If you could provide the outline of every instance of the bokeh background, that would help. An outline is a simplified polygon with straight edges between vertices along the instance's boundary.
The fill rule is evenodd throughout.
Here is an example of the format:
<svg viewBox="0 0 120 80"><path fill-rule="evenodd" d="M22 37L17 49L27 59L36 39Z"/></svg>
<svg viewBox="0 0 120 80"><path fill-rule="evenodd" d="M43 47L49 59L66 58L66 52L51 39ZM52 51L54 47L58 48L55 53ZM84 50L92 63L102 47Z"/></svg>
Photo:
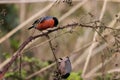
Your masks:
<svg viewBox="0 0 120 80"><path fill-rule="evenodd" d="M27 30L27 28L31 26L33 22L41 17L49 15L50 16L54 16L58 18L59 20L59 26L67 25L68 24L75 23L75 22L89 25L93 25L93 23L92 22L100 20L104 25L109 27L114 28L120 29L119 23L120 19L119 17L120 15L120 0L55 0L51 1L37 0L0 0L0 67L1 71L2 69L9 60L9 59L18 49L21 44L30 36L36 35L40 33L40 31L36 30ZM101 30L100 34L107 40L107 43L102 39L100 35L97 34L95 30L90 28L77 27L73 28L67 28L62 30L56 31L50 34L50 38L55 38L52 41L54 48L55 46L55 51L57 58L69 56L71 61L72 67L73 68L70 76L67 80L111 80L115 79L119 80L120 78L119 58L120 56L119 52L120 48L120 37L117 38L118 42L115 44L116 40L114 36L115 33L118 36L120 36L120 31L115 31L110 29L106 30L102 29ZM6 72L5 79L8 80L24 80L30 76L31 74L35 73L45 67L49 66L54 62L54 58L51 51L48 43L46 37L40 37L39 39L35 40L34 40L23 50L22 71L22 78L19 77L19 71L18 73L19 65L19 59L15 61L13 65L12 65L9 70L7 74ZM38 74L28 79L31 80L52 80L54 68L50 67L48 69L38 73ZM112 51L110 50L115 50L116 49L119 51ZM57 38L53 37L57 36ZM118 45L117 47L114 45Z"/></svg>

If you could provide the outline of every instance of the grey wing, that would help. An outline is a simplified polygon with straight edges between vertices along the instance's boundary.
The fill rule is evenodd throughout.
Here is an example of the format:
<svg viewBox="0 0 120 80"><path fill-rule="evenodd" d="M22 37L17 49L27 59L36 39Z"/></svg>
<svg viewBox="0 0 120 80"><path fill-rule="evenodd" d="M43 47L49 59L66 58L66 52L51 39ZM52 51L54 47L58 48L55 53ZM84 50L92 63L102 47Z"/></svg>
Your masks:
<svg viewBox="0 0 120 80"><path fill-rule="evenodd" d="M45 19L43 16L42 18L38 19L35 21L34 21L33 25L38 23L42 23Z"/></svg>
<svg viewBox="0 0 120 80"><path fill-rule="evenodd" d="M65 62L65 67L66 73L70 73L72 70L71 63L69 59L66 61Z"/></svg>
<svg viewBox="0 0 120 80"><path fill-rule="evenodd" d="M46 17L42 17L39 19L39 23L40 23L44 22L45 18Z"/></svg>

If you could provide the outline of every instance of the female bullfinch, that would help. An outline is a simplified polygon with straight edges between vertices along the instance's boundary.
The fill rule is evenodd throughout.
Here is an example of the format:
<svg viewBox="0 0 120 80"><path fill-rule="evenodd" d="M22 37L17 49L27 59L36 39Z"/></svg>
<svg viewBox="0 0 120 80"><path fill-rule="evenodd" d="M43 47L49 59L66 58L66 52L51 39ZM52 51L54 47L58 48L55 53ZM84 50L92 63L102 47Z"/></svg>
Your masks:
<svg viewBox="0 0 120 80"><path fill-rule="evenodd" d="M30 29L34 28L39 30L41 30L39 31L45 30L49 28L52 28L57 26L58 24L58 19L55 17L49 16L45 16L47 17L43 17L39 19L38 19L33 23L31 27L27 28Z"/></svg>
<svg viewBox="0 0 120 80"><path fill-rule="evenodd" d="M68 78L70 74L72 69L70 59L69 61L69 57L65 57L63 58L59 58L58 63L59 61L59 70L62 78L64 79Z"/></svg>

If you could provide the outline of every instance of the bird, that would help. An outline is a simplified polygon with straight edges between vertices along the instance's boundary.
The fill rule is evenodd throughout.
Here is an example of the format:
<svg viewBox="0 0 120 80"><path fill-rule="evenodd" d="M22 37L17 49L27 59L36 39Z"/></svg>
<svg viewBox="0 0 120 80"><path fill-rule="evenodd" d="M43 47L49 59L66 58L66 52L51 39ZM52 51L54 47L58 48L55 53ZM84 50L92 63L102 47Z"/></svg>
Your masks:
<svg viewBox="0 0 120 80"><path fill-rule="evenodd" d="M58 63L59 61L59 70L62 78L65 79L69 77L72 69L71 64L69 57L65 57L63 58L59 58Z"/></svg>
<svg viewBox="0 0 120 80"><path fill-rule="evenodd" d="M31 27L28 28L29 31L30 29L34 28L41 31L43 30L47 30L45 29L56 27L58 24L59 23L57 18L56 17L48 16L44 16L46 17L42 17L34 21L34 22Z"/></svg>

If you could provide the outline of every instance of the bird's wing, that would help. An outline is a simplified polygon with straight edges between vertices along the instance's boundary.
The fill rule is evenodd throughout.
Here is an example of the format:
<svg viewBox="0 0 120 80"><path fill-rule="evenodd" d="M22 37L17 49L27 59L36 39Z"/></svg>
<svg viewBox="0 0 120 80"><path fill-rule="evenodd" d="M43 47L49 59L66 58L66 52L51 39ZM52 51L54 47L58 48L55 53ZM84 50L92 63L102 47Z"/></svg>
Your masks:
<svg viewBox="0 0 120 80"><path fill-rule="evenodd" d="M45 21L45 19L46 18L42 17L41 18L34 21L33 25L36 24L41 23Z"/></svg>
<svg viewBox="0 0 120 80"><path fill-rule="evenodd" d="M47 19L44 17L42 17L39 19L39 23L41 23L45 21Z"/></svg>
<svg viewBox="0 0 120 80"><path fill-rule="evenodd" d="M66 73L70 73L72 69L70 59L69 61L69 57L65 62L65 67Z"/></svg>
<svg viewBox="0 0 120 80"><path fill-rule="evenodd" d="M46 20L52 19L52 17L51 16L47 16L45 17L41 17L39 20L40 23L44 22Z"/></svg>
<svg viewBox="0 0 120 80"><path fill-rule="evenodd" d="M36 19L38 20L34 21L33 25L39 23L39 19Z"/></svg>

